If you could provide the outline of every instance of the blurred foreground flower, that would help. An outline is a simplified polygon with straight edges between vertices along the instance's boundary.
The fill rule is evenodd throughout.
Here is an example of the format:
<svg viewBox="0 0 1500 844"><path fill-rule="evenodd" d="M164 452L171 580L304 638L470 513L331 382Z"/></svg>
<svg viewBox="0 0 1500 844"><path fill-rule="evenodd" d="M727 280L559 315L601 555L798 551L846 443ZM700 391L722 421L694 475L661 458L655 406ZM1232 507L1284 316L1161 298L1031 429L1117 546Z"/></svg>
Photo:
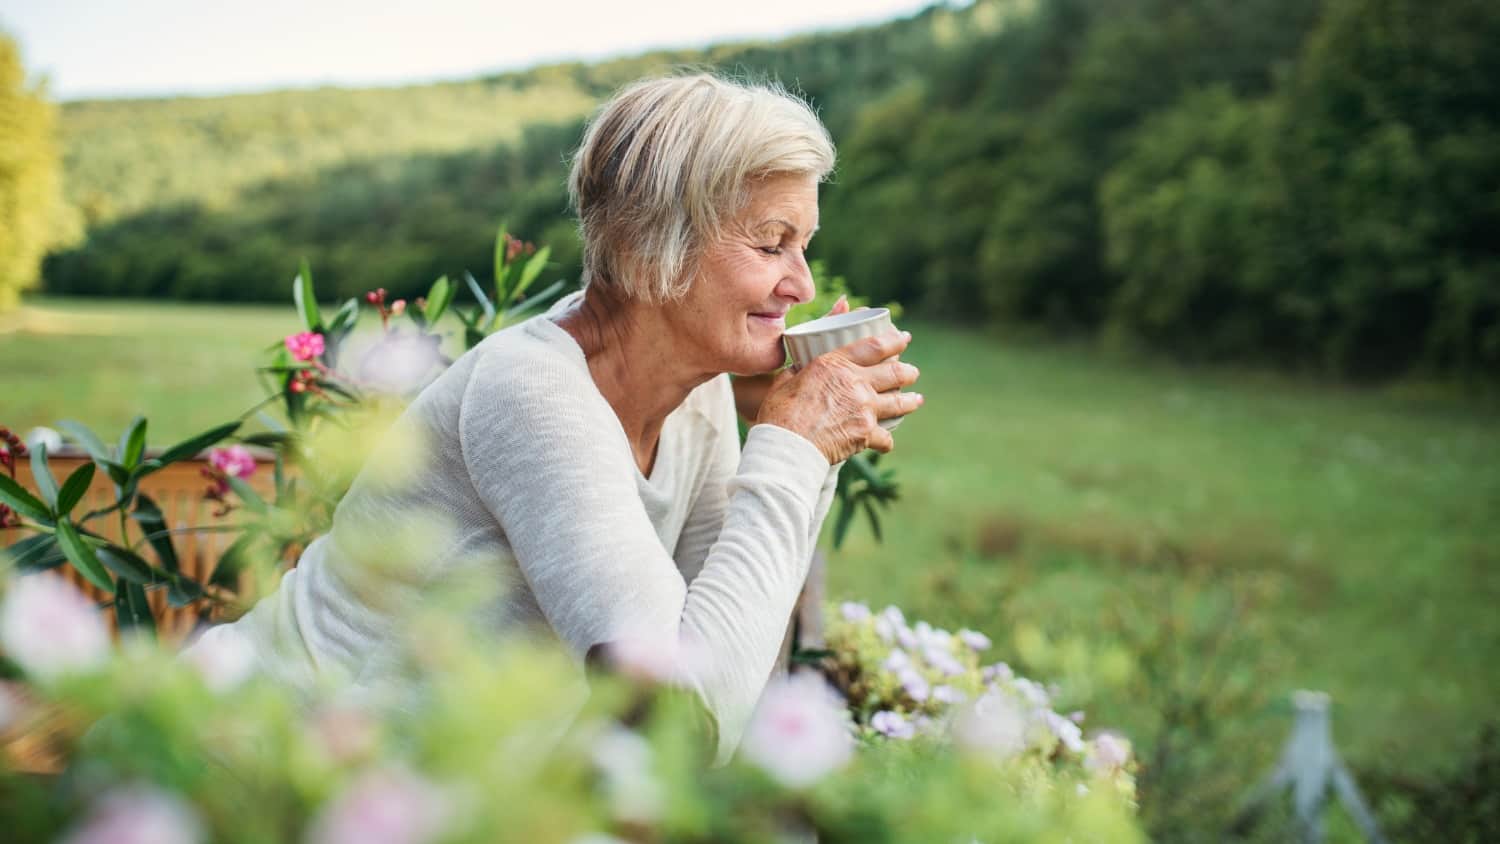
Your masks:
<svg viewBox="0 0 1500 844"><path fill-rule="evenodd" d="M904 739L911 739L915 734L915 726L898 713L890 711L883 711L875 714L870 721L871 727L889 738Z"/></svg>
<svg viewBox="0 0 1500 844"><path fill-rule="evenodd" d="M392 331L367 351L360 363L359 380L376 391L398 394L410 393L425 385L435 368L444 361L437 344L441 340L437 335L405 334Z"/></svg>
<svg viewBox="0 0 1500 844"><path fill-rule="evenodd" d="M255 471L257 464L253 455L245 446L236 444L225 448L215 448L210 451L208 459L211 466L227 476L241 478L247 478Z"/></svg>
<svg viewBox="0 0 1500 844"><path fill-rule="evenodd" d="M34 574L13 579L0 606L0 642L5 652L31 676L42 679L50 679L70 673L90 670L100 666L108 659L111 643L105 623L93 604L78 590L65 580L52 574Z"/></svg>
<svg viewBox="0 0 1500 844"><path fill-rule="evenodd" d="M216 693L224 693L233 690L242 684L253 674L255 667L255 655L251 646L230 627L220 626L207 631L200 640L184 652L184 659L197 670L210 690Z"/></svg>
<svg viewBox="0 0 1500 844"><path fill-rule="evenodd" d="M743 755L784 785L794 788L806 787L845 765L851 758L854 747L843 699L819 675L808 672L774 680L766 687L741 746Z"/></svg>
<svg viewBox="0 0 1500 844"><path fill-rule="evenodd" d="M175 794L148 785L134 785L118 788L108 793L98 800L82 824L62 839L62 844L196 844L204 839L203 828L192 808Z"/></svg>
<svg viewBox="0 0 1500 844"><path fill-rule="evenodd" d="M1022 703L1006 692L992 690L971 704L960 709L953 722L953 737L956 744L966 750L988 754L1000 759L1007 759L1026 751L1030 726L1029 714Z"/></svg>
<svg viewBox="0 0 1500 844"><path fill-rule="evenodd" d="M396 766L369 772L357 779L338 797L326 806L309 831L308 839L311 844L424 844L438 839L445 831L453 803L439 786L410 771Z"/></svg>

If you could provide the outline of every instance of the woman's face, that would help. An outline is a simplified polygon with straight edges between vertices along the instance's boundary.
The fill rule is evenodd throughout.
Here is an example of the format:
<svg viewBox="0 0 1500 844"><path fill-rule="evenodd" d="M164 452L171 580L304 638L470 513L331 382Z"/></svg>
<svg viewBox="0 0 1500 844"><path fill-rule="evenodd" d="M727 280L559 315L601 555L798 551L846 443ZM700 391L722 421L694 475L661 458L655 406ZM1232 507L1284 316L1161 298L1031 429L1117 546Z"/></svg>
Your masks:
<svg viewBox="0 0 1500 844"><path fill-rule="evenodd" d="M669 306L679 335L691 348L689 353L710 371L752 375L780 368L786 357L781 343L785 314L792 306L812 300L815 290L804 252L818 226L817 180L809 175L776 175L752 183L744 211L727 225L718 241L706 249L698 268L699 274L684 299Z"/></svg>

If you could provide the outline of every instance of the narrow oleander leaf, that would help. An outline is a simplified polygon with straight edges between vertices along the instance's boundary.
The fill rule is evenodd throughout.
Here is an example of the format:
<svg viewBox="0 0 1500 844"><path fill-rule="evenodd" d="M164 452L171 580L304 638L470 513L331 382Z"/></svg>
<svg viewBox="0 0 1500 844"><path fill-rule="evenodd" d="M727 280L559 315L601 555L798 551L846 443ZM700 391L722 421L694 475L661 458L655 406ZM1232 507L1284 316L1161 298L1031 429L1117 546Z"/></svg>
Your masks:
<svg viewBox="0 0 1500 844"><path fill-rule="evenodd" d="M25 573L32 573L53 568L67 560L58 545L54 534L48 533L28 537L4 549L3 552L18 570Z"/></svg>
<svg viewBox="0 0 1500 844"><path fill-rule="evenodd" d="M48 524L52 523L52 513L48 506L7 475L0 473L0 503L6 504L21 516Z"/></svg>
<svg viewBox="0 0 1500 844"><path fill-rule="evenodd" d="M113 572L122 579L142 585L151 585L159 579L154 575L150 564L133 552L119 546L107 545L96 550L97 556L107 569Z"/></svg>
<svg viewBox="0 0 1500 844"><path fill-rule="evenodd" d="M496 290L496 304L505 302L505 291L503 285L503 281L506 271L506 256L507 234L506 223L502 221L499 227L495 241L493 267Z"/></svg>
<svg viewBox="0 0 1500 844"><path fill-rule="evenodd" d="M839 513L836 518L832 540L834 549L838 550L842 547L853 519L855 508L851 502L847 500L840 501Z"/></svg>
<svg viewBox="0 0 1500 844"><path fill-rule="evenodd" d="M143 587L138 583L122 580L116 583L115 594L115 603L117 626L122 633L129 632L144 633L154 637L156 633L156 625Z"/></svg>
<svg viewBox="0 0 1500 844"><path fill-rule="evenodd" d="M423 315L429 325L437 322L447 308L452 299L455 289L445 274L437 279L431 287L427 297Z"/></svg>
<svg viewBox="0 0 1500 844"><path fill-rule="evenodd" d="M111 458L109 451L102 441L91 429L79 422L70 419L59 422L59 427L73 436L95 460L107 460Z"/></svg>
<svg viewBox="0 0 1500 844"><path fill-rule="evenodd" d="M323 327L315 296L311 271L305 258L301 261L300 270L293 283L293 294L295 306L308 331L320 331Z"/></svg>
<svg viewBox="0 0 1500 844"><path fill-rule="evenodd" d="M550 246L546 246L535 253L526 263L510 295L511 304L515 304L524 296L525 292L545 267L550 253Z"/></svg>
<svg viewBox="0 0 1500 844"><path fill-rule="evenodd" d="M121 435L117 453L117 460L126 470L133 470L139 462L144 451L147 423L146 417L138 415L133 419L131 423Z"/></svg>
<svg viewBox="0 0 1500 844"><path fill-rule="evenodd" d="M196 581L186 577L177 577L170 582L168 588L168 603L174 607L181 607L189 605L203 597L205 593L203 586Z"/></svg>
<svg viewBox="0 0 1500 844"><path fill-rule="evenodd" d="M237 587L239 576L250 561L253 547L258 538L257 534L248 532L239 537L221 556L209 581L211 585L233 589Z"/></svg>
<svg viewBox="0 0 1500 844"><path fill-rule="evenodd" d="M57 504L58 490L57 484L48 464L47 450L45 443L38 443L36 447L31 451L30 462L33 474L33 479L44 502L50 507L55 509Z"/></svg>
<svg viewBox="0 0 1500 844"><path fill-rule="evenodd" d="M257 514L264 514L267 510L267 505L260 495L242 479L234 476L226 476L226 480L232 489L246 507Z"/></svg>
<svg viewBox="0 0 1500 844"><path fill-rule="evenodd" d="M58 521L56 535L61 548L71 564L91 583L107 593L115 592L115 584L105 567L91 547L85 543L74 525L67 519Z"/></svg>
<svg viewBox="0 0 1500 844"><path fill-rule="evenodd" d="M153 499L144 494L138 494L136 503L136 507L130 516L139 522L164 569L169 572L176 573L181 569L172 536L167 530L164 515Z"/></svg>
<svg viewBox="0 0 1500 844"><path fill-rule="evenodd" d="M864 498L862 501L866 513L870 522L872 530L877 541L883 542L882 532L878 513L871 498Z"/></svg>
<svg viewBox="0 0 1500 844"><path fill-rule="evenodd" d="M82 465L69 475L57 497L56 506L56 512L60 515L68 515L82 499L91 484L95 474L96 468L95 464L90 462Z"/></svg>
<svg viewBox="0 0 1500 844"><path fill-rule="evenodd" d="M236 432L243 422L237 421L223 424L183 441L170 447L157 458L164 465L194 457L204 449L216 444Z"/></svg>
<svg viewBox="0 0 1500 844"><path fill-rule="evenodd" d="M464 275L467 285L482 309L484 318L481 324L487 324L492 321L495 315L495 306L490 302L489 298L483 291L481 287L471 274L466 271Z"/></svg>

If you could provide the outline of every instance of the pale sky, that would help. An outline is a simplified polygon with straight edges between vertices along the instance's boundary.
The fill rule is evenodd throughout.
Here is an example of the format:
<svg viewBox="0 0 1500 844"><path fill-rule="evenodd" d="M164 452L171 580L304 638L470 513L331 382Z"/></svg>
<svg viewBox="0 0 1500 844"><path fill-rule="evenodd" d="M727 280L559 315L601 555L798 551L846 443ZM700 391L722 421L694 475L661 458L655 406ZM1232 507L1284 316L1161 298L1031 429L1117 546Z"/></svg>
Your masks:
<svg viewBox="0 0 1500 844"><path fill-rule="evenodd" d="M696 47L724 41L777 36L877 22L914 13L934 0L617 0L532 0L512 3L501 0L254 0L0 0L0 27L19 40L27 72L48 75L52 96L61 99L112 96L218 93L325 84L354 86L456 79L561 60L627 55L658 47Z"/></svg>

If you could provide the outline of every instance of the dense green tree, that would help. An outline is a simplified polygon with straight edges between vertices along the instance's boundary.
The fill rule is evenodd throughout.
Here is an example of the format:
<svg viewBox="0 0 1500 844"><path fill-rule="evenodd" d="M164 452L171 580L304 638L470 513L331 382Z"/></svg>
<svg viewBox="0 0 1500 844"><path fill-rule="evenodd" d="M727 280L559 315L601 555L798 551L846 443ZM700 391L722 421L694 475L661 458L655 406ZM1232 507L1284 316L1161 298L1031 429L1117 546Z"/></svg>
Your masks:
<svg viewBox="0 0 1500 844"><path fill-rule="evenodd" d="M0 312L16 306L21 291L35 286L43 255L63 234L65 208L62 203L59 182L59 154L55 133L55 112L40 86L28 84L16 41L0 31Z"/></svg>

